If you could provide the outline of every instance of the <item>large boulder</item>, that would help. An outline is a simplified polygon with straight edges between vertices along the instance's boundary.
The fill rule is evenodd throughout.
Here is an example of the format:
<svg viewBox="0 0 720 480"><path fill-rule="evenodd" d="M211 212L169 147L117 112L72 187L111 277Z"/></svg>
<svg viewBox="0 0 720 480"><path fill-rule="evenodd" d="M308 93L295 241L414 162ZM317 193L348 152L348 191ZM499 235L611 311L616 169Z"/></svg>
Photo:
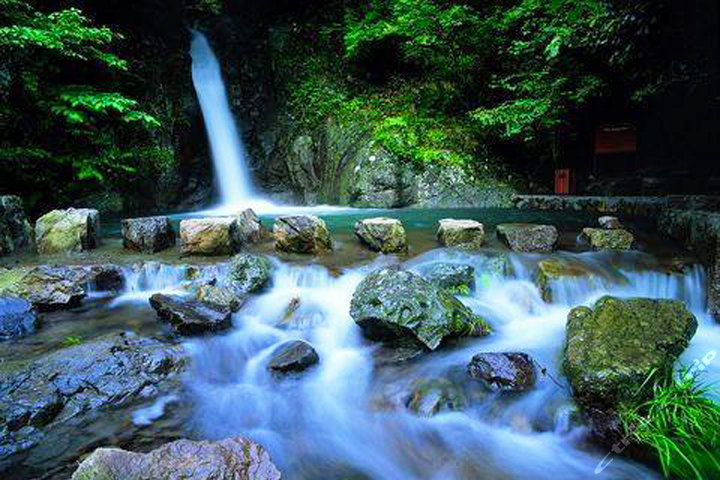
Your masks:
<svg viewBox="0 0 720 480"><path fill-rule="evenodd" d="M303 371L319 362L319 357L315 349L309 343L302 340L290 340L277 347L272 354L267 366L268 370L277 374L284 374Z"/></svg>
<svg viewBox="0 0 720 480"><path fill-rule="evenodd" d="M264 256L241 253L235 256L231 261L227 278L229 283L233 290L243 294L258 292L265 288L269 285L273 270L273 265L269 259Z"/></svg>
<svg viewBox="0 0 720 480"><path fill-rule="evenodd" d="M620 229L590 228L589 227L582 230L582 237L587 240L593 249L598 250L627 250L631 248L634 241L634 236L626 230Z"/></svg>
<svg viewBox="0 0 720 480"><path fill-rule="evenodd" d="M246 480L279 480L281 475L262 446L248 439L238 437L215 441L200 441L180 440L166 444L148 453L135 453L116 448L99 448L81 463L73 475L71 480Z"/></svg>
<svg viewBox="0 0 720 480"><path fill-rule="evenodd" d="M435 263L426 268L422 273L424 278L434 285L446 290L453 294L460 295L469 295L475 288L475 271L474 267L467 265L447 263Z"/></svg>
<svg viewBox="0 0 720 480"><path fill-rule="evenodd" d="M167 249L175 244L175 235L168 216L155 216L149 217L126 219L122 220L121 227L124 248L147 253L153 253Z"/></svg>
<svg viewBox="0 0 720 480"><path fill-rule="evenodd" d="M474 379L480 381L490 389L496 391L503 391L516 392L528 390L534 386L536 379L535 367L533 361L527 354L514 352L504 353L487 352L474 355L467 367L468 374Z"/></svg>
<svg viewBox="0 0 720 480"><path fill-rule="evenodd" d="M242 246L243 245L257 243L263 240L265 236L265 230L262 225L261 220L253 210L248 208L239 213L236 217L236 228L234 234L236 243Z"/></svg>
<svg viewBox="0 0 720 480"><path fill-rule="evenodd" d="M592 308L582 306L574 308L568 315L566 341L563 366L578 404L588 408L607 409L627 401L637 402L643 400L643 392L638 392L639 388L654 372L661 375L671 369L675 361L688 345L697 328L697 321L681 301L640 298L621 299L607 296L598 300Z"/></svg>
<svg viewBox="0 0 720 480"><path fill-rule="evenodd" d="M107 408L122 406L148 394L183 369L188 357L181 347L164 344L156 340L124 333L110 335L84 343L59 350L32 361L5 362L0 370L0 459L36 445L49 430L62 425L81 415Z"/></svg>
<svg viewBox="0 0 720 480"><path fill-rule="evenodd" d="M0 196L0 255L8 254L29 246L33 244L33 231L25 213L20 197L9 195Z"/></svg>
<svg viewBox="0 0 720 480"><path fill-rule="evenodd" d="M46 311L76 307L87 294L81 285L68 274L70 269L41 266L39 267L22 267L0 271L0 295L19 297L28 301L42 311Z"/></svg>
<svg viewBox="0 0 720 480"><path fill-rule="evenodd" d="M408 244L406 232L402 224L399 220L385 217L364 219L357 222L354 227L355 233L362 243L372 250L384 253L406 253L408 249Z"/></svg>
<svg viewBox="0 0 720 480"><path fill-rule="evenodd" d="M365 336L373 340L378 340L397 346L435 350L445 338L488 332L489 330L484 320L476 315L467 307L451 294L433 285L414 273L389 269L384 269L367 275L356 289L353 295L350 307L350 313L355 322L360 326Z"/></svg>
<svg viewBox="0 0 720 480"><path fill-rule="evenodd" d="M273 235L275 242L275 248L280 251L292 253L305 253L316 254L325 252L332 249L332 245L329 232L324 221L316 216L308 215L298 215L296 216L288 216L278 217L275 222L273 228Z"/></svg>
<svg viewBox="0 0 720 480"><path fill-rule="evenodd" d="M482 246L484 239L484 228L483 224L474 220L450 219L440 219L437 234L437 238L442 245L448 247L458 247L468 249L478 249Z"/></svg>
<svg viewBox="0 0 720 480"><path fill-rule="evenodd" d="M35 240L38 252L42 254L49 254L79 252L94 249L99 245L100 230L99 215L97 210L84 208L80 209L70 208L63 210L54 210L44 215L37 220L35 228Z"/></svg>
<svg viewBox="0 0 720 480"><path fill-rule="evenodd" d="M229 255L235 252L238 247L235 240L236 236L237 220L232 217L210 217L212 218L189 219L181 220L179 229L182 255L199 255L204 256Z"/></svg>
<svg viewBox="0 0 720 480"><path fill-rule="evenodd" d="M37 326L38 320L35 309L31 303L23 299L14 297L0 297L0 340L4 340L13 338L33 332Z"/></svg>
<svg viewBox="0 0 720 480"><path fill-rule="evenodd" d="M160 318L170 323L177 334L189 336L224 330L231 326L231 308L220 305L207 303L174 295L154 294L149 299L150 304Z"/></svg>
<svg viewBox="0 0 720 480"><path fill-rule="evenodd" d="M531 253L548 253L554 250L559 237L556 227L549 225L514 223L502 224L497 226L497 236L512 250L516 252Z"/></svg>

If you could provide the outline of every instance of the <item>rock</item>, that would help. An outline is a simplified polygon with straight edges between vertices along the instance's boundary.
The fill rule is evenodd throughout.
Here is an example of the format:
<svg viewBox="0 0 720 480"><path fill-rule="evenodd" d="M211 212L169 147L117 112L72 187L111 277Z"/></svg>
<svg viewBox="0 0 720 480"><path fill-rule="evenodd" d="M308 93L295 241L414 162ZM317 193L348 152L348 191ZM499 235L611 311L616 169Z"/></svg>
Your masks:
<svg viewBox="0 0 720 480"><path fill-rule="evenodd" d="M511 207L512 196L515 192L512 186L508 185L505 179L491 179L488 175L481 179L475 178L460 166L452 165L431 164L424 167L422 172L417 177L413 207L432 208L454 208L471 207L478 208L501 207Z"/></svg>
<svg viewBox="0 0 720 480"><path fill-rule="evenodd" d="M168 216L155 216L149 217L126 219L122 220L121 225L123 243L123 247L127 249L148 253L153 253L164 250L175 245L175 235Z"/></svg>
<svg viewBox="0 0 720 480"><path fill-rule="evenodd" d="M100 227L98 210L92 209L80 209L70 208L65 210L54 210L44 215L37 220L35 228L35 240L39 254L49 254L79 252L94 249L99 245Z"/></svg>
<svg viewBox="0 0 720 480"><path fill-rule="evenodd" d="M319 357L313 346L302 340L291 340L280 345L274 351L267 366L268 370L274 373L283 374L303 371L319 362Z"/></svg>
<svg viewBox="0 0 720 480"><path fill-rule="evenodd" d="M598 300L592 309L584 306L574 308L569 314L566 328L567 332L563 367L572 388L575 399L582 407L603 409L612 408L623 402L642 401L643 393L636 392L654 371L666 372L687 346L697 328L697 321L681 301L640 298L621 299L607 296Z"/></svg>
<svg viewBox="0 0 720 480"><path fill-rule="evenodd" d="M229 255L237 250L236 238L237 222L234 217L212 217L214 218L188 219L180 221L180 233L181 251L183 255L202 255L206 256Z"/></svg>
<svg viewBox="0 0 720 480"><path fill-rule="evenodd" d="M445 338L467 335L479 329L486 334L489 330L484 320L476 315L452 295L428 282L418 275L410 272L384 269L367 275L356 289L353 295L350 308L350 313L355 322L359 325L366 337L402 347L436 349Z"/></svg>
<svg viewBox="0 0 720 480"><path fill-rule="evenodd" d="M175 295L153 294L149 300L151 305L159 317L171 324L176 333L186 336L195 335L227 329L231 326L231 313L230 308L213 304L209 304L194 300L189 300Z"/></svg>
<svg viewBox="0 0 720 480"><path fill-rule="evenodd" d="M0 255L8 254L32 245L33 241L33 233L32 228L26 216L20 197L9 195L0 196Z"/></svg>
<svg viewBox="0 0 720 480"><path fill-rule="evenodd" d="M533 253L548 253L554 251L558 238L558 233L556 228L551 225L546 225L515 223L501 224L497 226L497 234L500 239L508 245L510 249L516 252Z"/></svg>
<svg viewBox="0 0 720 480"><path fill-rule="evenodd" d="M400 161L386 150L377 144L370 143L355 154L355 165L351 174L351 179L348 183L349 197L349 204L356 207L396 208L407 206L413 203L416 195L416 175L411 165L406 162Z"/></svg>
<svg viewBox="0 0 720 480"><path fill-rule="evenodd" d="M534 281L538 288L543 299L547 302L552 302L552 285L555 281L567 278L583 278L593 279L594 275L589 269L580 263L568 261L561 258L550 258L538 262L537 270L534 277Z"/></svg>
<svg viewBox="0 0 720 480"><path fill-rule="evenodd" d="M238 437L215 441L200 441L180 440L166 444L148 453L135 453L116 448L99 448L81 463L73 475L71 480L256 480L279 480L281 475L262 446L248 439Z"/></svg>
<svg viewBox="0 0 720 480"><path fill-rule="evenodd" d="M317 254L332 250L332 245L329 232L324 221L316 216L308 215L300 215L296 216L290 216L278 217L275 222L273 228L273 235L275 242L275 248L280 251L294 253L304 253Z"/></svg>
<svg viewBox="0 0 720 480"><path fill-rule="evenodd" d="M456 411L463 410L467 405L467 401L463 392L449 380L442 378L433 378L429 379L415 380L411 386L411 392L406 404L407 408L414 413L419 415L428 417L446 411Z"/></svg>
<svg viewBox="0 0 720 480"><path fill-rule="evenodd" d="M465 265L446 263L436 263L427 268L423 273L423 277L430 283L451 293L457 295L469 295L475 288L475 268L469 265Z"/></svg>
<svg viewBox="0 0 720 480"><path fill-rule="evenodd" d="M34 332L38 322L37 316L34 308L31 303L23 299L12 297L0 297L0 340L6 340Z"/></svg>
<svg viewBox="0 0 720 480"><path fill-rule="evenodd" d="M383 217L364 219L357 222L354 227L356 236L360 239L360 241L374 251L385 253L407 253L408 245L406 233L402 224L399 220Z"/></svg>
<svg viewBox="0 0 720 480"><path fill-rule="evenodd" d="M243 294L259 292L269 285L274 267L270 260L264 256L248 254L243 253L234 256L231 262L228 274L228 279L229 283L235 291Z"/></svg>
<svg viewBox="0 0 720 480"><path fill-rule="evenodd" d="M76 307L86 295L85 290L69 277L67 269L41 266L39 267L21 267L8 270L0 271L0 295L18 297L26 300L42 311L46 311Z"/></svg>
<svg viewBox="0 0 720 480"><path fill-rule="evenodd" d="M446 219L439 220L439 227L437 233L437 238L442 245L448 247L458 247L468 249L478 249L482 246L484 239L484 227L482 223L472 220Z"/></svg>
<svg viewBox="0 0 720 480"><path fill-rule="evenodd" d="M535 367L532 359L525 353L509 352L511 353L482 353L474 355L467 367L467 371L472 378L482 382L492 390L497 391L503 391L516 392L528 390L534 386L536 379Z"/></svg>
<svg viewBox="0 0 720 480"><path fill-rule="evenodd" d="M598 222L601 228L609 230L618 229L622 229L623 225L617 217L611 216L602 216L598 218Z"/></svg>
<svg viewBox="0 0 720 480"><path fill-rule="evenodd" d="M0 458L30 448L38 443L47 432L83 414L128 404L147 392L149 387L156 387L184 368L188 357L181 347L167 345L155 340L125 333L110 335L48 354L29 362L5 362L0 370Z"/></svg>
<svg viewBox="0 0 720 480"><path fill-rule="evenodd" d="M238 245L244 245L258 243L265 237L265 230L262 225L260 219L253 210L248 208L239 213L236 218L235 241Z"/></svg>
<svg viewBox="0 0 720 480"><path fill-rule="evenodd" d="M584 228L582 231L582 237L587 240L594 249L599 250L626 250L631 248L634 241L634 236L628 231L621 229L608 230L597 228Z"/></svg>
<svg viewBox="0 0 720 480"><path fill-rule="evenodd" d="M239 311L247 300L247 296L243 295L234 289L219 287L212 285L202 285L197 289L196 298L201 302L217 306L222 310L227 309L233 312Z"/></svg>

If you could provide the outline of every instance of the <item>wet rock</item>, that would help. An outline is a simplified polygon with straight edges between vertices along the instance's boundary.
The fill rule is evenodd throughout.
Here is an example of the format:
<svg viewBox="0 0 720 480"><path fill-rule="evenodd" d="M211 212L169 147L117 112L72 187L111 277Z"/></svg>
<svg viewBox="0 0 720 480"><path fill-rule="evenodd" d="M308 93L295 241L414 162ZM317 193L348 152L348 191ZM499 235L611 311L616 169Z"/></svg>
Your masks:
<svg viewBox="0 0 720 480"><path fill-rule="evenodd" d="M557 280L569 278L586 278L590 279L594 278L593 273L586 267L580 263L567 261L561 258L550 258L539 262L534 277L534 281L538 288L543 299L547 302L552 302L552 283Z"/></svg>
<svg viewBox="0 0 720 480"><path fill-rule="evenodd" d="M235 241L235 234L237 227L237 222L235 218L231 217L216 217L212 218L192 219L181 220L180 224L180 235L181 251L183 255L202 255L206 256L229 255L235 252L237 248Z"/></svg>
<svg viewBox="0 0 720 480"><path fill-rule="evenodd" d="M32 304L25 300L13 297L0 297L0 340L6 340L34 332L38 322L36 312Z"/></svg>
<svg viewBox="0 0 720 480"><path fill-rule="evenodd" d="M406 403L407 408L415 414L428 417L446 411L456 411L463 410L467 405L467 401L462 390L447 379L441 378L426 379L416 380L411 386L411 391Z"/></svg>
<svg viewBox="0 0 720 480"><path fill-rule="evenodd" d="M311 344L301 340L292 340L279 345L273 353L267 366L268 370L275 373L283 374L303 371L319 362L319 356Z"/></svg>
<svg viewBox="0 0 720 480"><path fill-rule="evenodd" d="M510 249L516 252L533 253L548 253L554 251L558 238L558 233L556 228L551 225L528 224L518 223L512 223L510 224L501 224L497 226L497 234L500 239L509 246Z"/></svg>
<svg viewBox="0 0 720 480"><path fill-rule="evenodd" d="M233 289L240 293L244 294L257 292L262 290L268 286L270 282L273 270L273 265L267 257L258 255L246 254L245 253L234 256L231 262L228 274L228 280Z"/></svg>
<svg viewBox="0 0 720 480"><path fill-rule="evenodd" d="M622 229L623 225L617 217L611 216L602 216L598 218L598 222L601 228L609 230L618 229Z"/></svg>
<svg viewBox="0 0 720 480"><path fill-rule="evenodd" d="M98 210L92 209L80 209L71 208L64 210L54 210L44 215L37 220L35 228L35 240L38 252L42 254L49 254L79 252L94 249L99 245L100 227Z"/></svg>
<svg viewBox="0 0 720 480"><path fill-rule="evenodd" d="M626 230L620 229L609 230L598 228L584 228L582 231L582 237L588 241L595 250L626 250L631 248L634 241L634 236Z"/></svg>
<svg viewBox="0 0 720 480"><path fill-rule="evenodd" d="M273 234L276 250L292 253L304 253L317 254L325 252L332 249L332 245L329 232L324 221L316 216L308 215L299 215L297 216L290 216L278 217L275 222L273 228Z"/></svg>
<svg viewBox="0 0 720 480"><path fill-rule="evenodd" d="M126 219L122 220L121 225L123 243L123 247L127 249L148 253L153 253L164 250L175 245L175 235L168 216L155 216L149 217Z"/></svg>
<svg viewBox="0 0 720 480"><path fill-rule="evenodd" d="M348 182L349 204L359 207L396 208L410 205L414 201L417 179L412 167L406 162L400 161L382 147L376 144L368 144L354 155L354 161L355 165L350 174L350 178Z"/></svg>
<svg viewBox="0 0 720 480"><path fill-rule="evenodd" d="M32 245L33 241L33 231L25 213L20 197L9 195L4 195L0 197L0 255L8 254Z"/></svg>
<svg viewBox="0 0 720 480"><path fill-rule="evenodd" d="M240 245L252 244L262 241L265 235L265 230L262 225L260 219L254 211L248 208L239 213L236 218L235 241Z"/></svg>
<svg viewBox="0 0 720 480"><path fill-rule="evenodd" d="M404 228L402 224L399 220L385 217L364 219L357 222L354 227L355 233L362 243L374 251L385 253L406 253L408 248L407 236Z"/></svg>
<svg viewBox="0 0 720 480"><path fill-rule="evenodd" d="M478 249L482 246L484 239L484 227L482 223L472 220L448 219L443 219L439 221L439 227L437 233L437 238L442 245L448 247L458 247L468 249Z"/></svg>
<svg viewBox="0 0 720 480"><path fill-rule="evenodd" d="M188 357L181 347L167 345L155 340L125 333L105 336L86 343L65 348L29 362L5 362L0 369L0 461L8 455L30 448L40 442L46 433L84 414L111 407L126 405L147 392L149 387L158 386L183 369Z"/></svg>
<svg viewBox="0 0 720 480"><path fill-rule="evenodd" d="M116 448L99 448L83 461L72 476L72 480L213 480L279 480L281 475L262 446L248 439L238 437L215 441L200 441L180 440L166 444L148 453L135 453Z"/></svg>
<svg viewBox="0 0 720 480"><path fill-rule="evenodd" d="M479 353L473 357L467 367L467 371L472 378L482 382L492 390L516 392L528 390L534 386L536 379L534 363L530 356L524 353L511 352L507 353L491 353Z"/></svg>
<svg viewBox="0 0 720 480"><path fill-rule="evenodd" d="M222 310L227 309L232 312L238 312L247 300L247 296L240 293L234 289L219 287L212 285L202 285L197 289L196 298L201 302L217 306Z"/></svg>
<svg viewBox="0 0 720 480"><path fill-rule="evenodd" d="M490 330L483 319L477 316L451 294L433 285L414 273L389 269L385 269L370 274L359 284L353 295L350 308L350 313L355 322L360 326L365 336L371 339L402 347L420 347L431 350L436 349L445 338L466 335L479 330L486 333Z"/></svg>
<svg viewBox="0 0 720 480"><path fill-rule="evenodd" d="M607 296L597 301L593 308L582 306L574 308L569 314L566 328L567 332L563 366L572 388L575 399L582 407L603 409L616 407L621 402L642 401L643 392L637 393L638 389L654 371L666 372L685 349L697 328L697 321L681 301L640 298L621 299Z"/></svg>
<svg viewBox="0 0 720 480"><path fill-rule="evenodd" d="M76 307L85 296L85 291L77 282L70 279L66 269L41 266L39 267L23 267L0 271L0 295L19 297L26 300L42 311L46 311Z"/></svg>
<svg viewBox="0 0 720 480"><path fill-rule="evenodd" d="M176 333L186 336L190 336L227 329L231 326L231 313L230 308L219 305L205 303L195 300L189 300L179 296L160 294L153 294L149 300L151 305L159 317L171 324Z"/></svg>
<svg viewBox="0 0 720 480"><path fill-rule="evenodd" d="M423 273L423 277L432 284L449 292L456 295L469 295L475 288L475 268L469 265L465 265L448 263L439 263L429 266Z"/></svg>
<svg viewBox="0 0 720 480"><path fill-rule="evenodd" d="M416 181L414 207L433 208L455 208L470 207L477 208L500 207L510 207L513 193L515 193L512 187L502 180L486 178L482 180L475 178L465 169L456 165L443 165L435 163L425 166Z"/></svg>

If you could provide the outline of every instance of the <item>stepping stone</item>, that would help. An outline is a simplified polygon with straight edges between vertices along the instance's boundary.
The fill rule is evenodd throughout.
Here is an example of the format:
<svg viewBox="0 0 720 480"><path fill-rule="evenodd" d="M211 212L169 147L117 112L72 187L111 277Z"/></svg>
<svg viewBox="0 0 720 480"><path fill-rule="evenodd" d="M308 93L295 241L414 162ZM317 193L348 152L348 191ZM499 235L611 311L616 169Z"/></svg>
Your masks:
<svg viewBox="0 0 720 480"><path fill-rule="evenodd" d="M121 225L123 244L123 248L146 253L155 253L166 249L175 245L175 235L168 216L154 216L152 217L147 217L127 219L122 220Z"/></svg>
<svg viewBox="0 0 720 480"><path fill-rule="evenodd" d="M332 249L332 244L329 232L324 221L316 216L308 215L298 215L296 216L286 216L278 217L273 226L273 236L275 243L275 249L282 252L295 253L317 254L326 252Z"/></svg>
<svg viewBox="0 0 720 480"><path fill-rule="evenodd" d="M551 225L516 223L510 223L497 225L497 235L510 249L516 252L529 253L549 253L554 250L559 237L557 229Z"/></svg>
<svg viewBox="0 0 720 480"><path fill-rule="evenodd" d="M355 233L362 243L372 250L384 253L406 253L408 249L408 244L406 232L400 220L384 217L359 220L355 225Z"/></svg>
<svg viewBox="0 0 720 480"><path fill-rule="evenodd" d="M439 227L437 233L437 238L442 245L448 247L459 247L469 249L478 249L482 246L484 239L484 228L483 224L474 220L450 219L443 219L439 221Z"/></svg>

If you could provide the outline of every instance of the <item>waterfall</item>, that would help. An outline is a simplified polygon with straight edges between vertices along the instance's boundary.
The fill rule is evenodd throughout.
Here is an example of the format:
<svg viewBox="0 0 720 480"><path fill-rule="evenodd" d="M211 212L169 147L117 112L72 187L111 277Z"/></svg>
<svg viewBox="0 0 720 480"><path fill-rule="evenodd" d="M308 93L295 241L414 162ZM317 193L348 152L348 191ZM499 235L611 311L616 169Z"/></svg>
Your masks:
<svg viewBox="0 0 720 480"><path fill-rule="evenodd" d="M253 188L246 161L246 152L231 112L219 64L205 36L197 31L192 31L193 38L190 51L192 59L192 79L200 104L209 141L213 161L220 192L222 206L236 206L246 204L253 196Z"/></svg>

